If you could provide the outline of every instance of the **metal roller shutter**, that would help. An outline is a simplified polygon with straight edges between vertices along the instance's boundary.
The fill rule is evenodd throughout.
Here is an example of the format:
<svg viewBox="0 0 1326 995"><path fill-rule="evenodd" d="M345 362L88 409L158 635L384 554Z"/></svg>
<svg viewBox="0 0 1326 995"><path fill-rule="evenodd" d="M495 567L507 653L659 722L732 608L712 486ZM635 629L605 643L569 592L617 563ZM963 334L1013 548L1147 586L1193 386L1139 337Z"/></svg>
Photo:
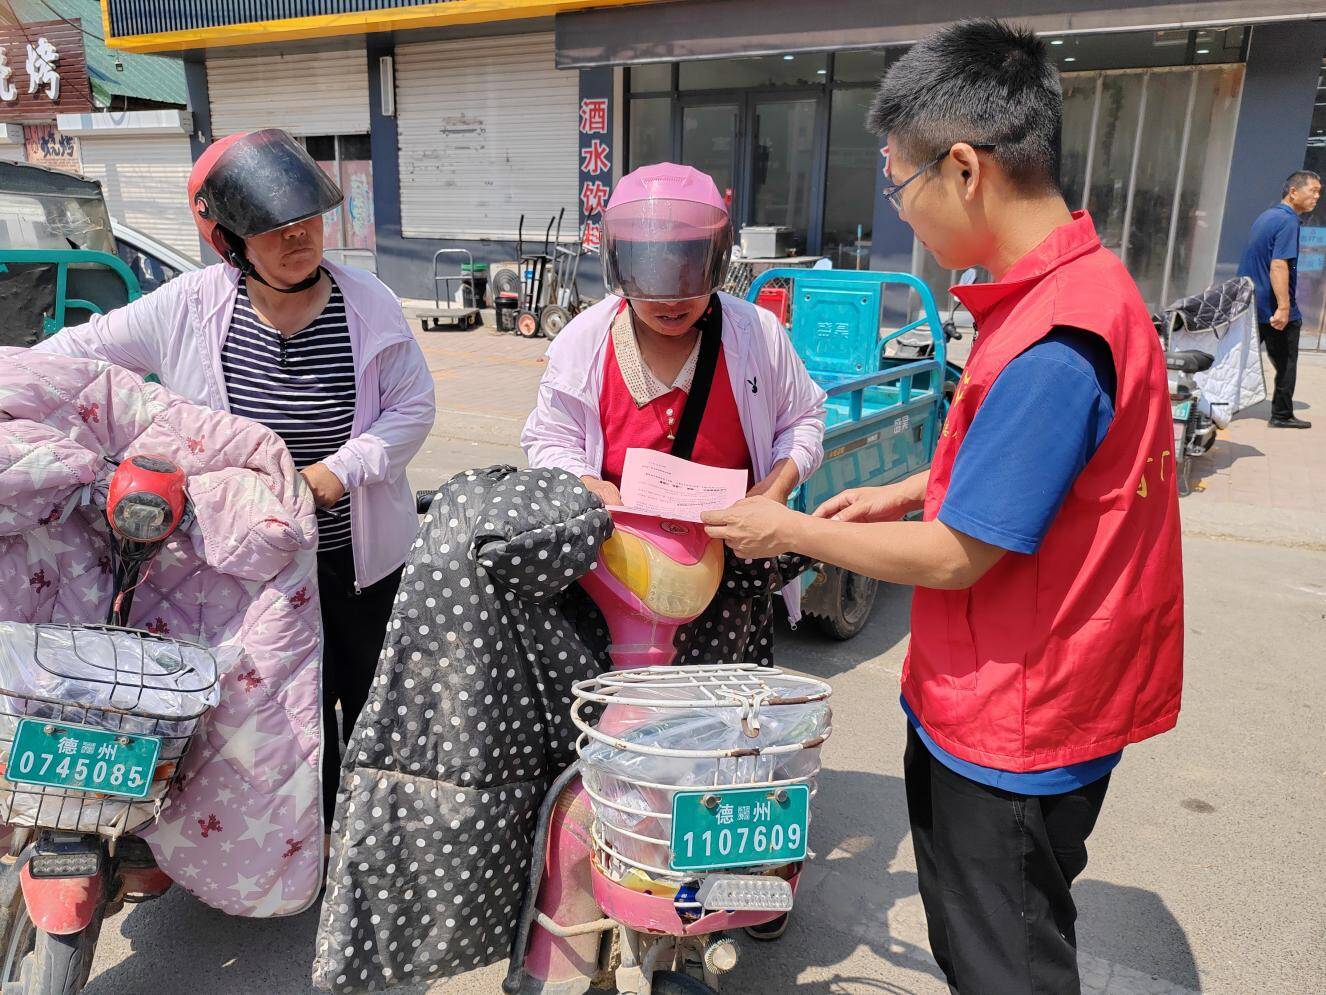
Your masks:
<svg viewBox="0 0 1326 995"><path fill-rule="evenodd" d="M400 157L402 232L407 237L515 239L519 215L526 214L526 238L541 238L549 218L565 207L564 236L575 236L577 224L579 74L555 69L552 33L399 45L396 50L396 88Z"/></svg>
<svg viewBox="0 0 1326 995"><path fill-rule="evenodd" d="M84 176L100 182L112 217L161 241L187 256L197 258L200 252L199 237L189 209L187 182L192 165L189 138L184 133L158 136L84 136L79 140Z"/></svg>
<svg viewBox="0 0 1326 995"><path fill-rule="evenodd" d="M208 59L206 64L213 136L220 137L237 132L272 127L282 128L299 136L367 133L369 129L369 100L367 54L363 48L356 50L295 53Z"/></svg>

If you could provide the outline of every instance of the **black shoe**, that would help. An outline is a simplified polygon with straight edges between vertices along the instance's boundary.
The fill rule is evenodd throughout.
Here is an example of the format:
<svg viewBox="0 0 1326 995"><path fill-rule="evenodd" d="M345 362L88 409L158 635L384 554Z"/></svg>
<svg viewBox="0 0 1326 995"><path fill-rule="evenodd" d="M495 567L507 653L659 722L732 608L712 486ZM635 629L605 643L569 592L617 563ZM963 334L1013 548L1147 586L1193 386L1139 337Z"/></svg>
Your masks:
<svg viewBox="0 0 1326 995"><path fill-rule="evenodd" d="M753 939L764 942L770 942L781 938L787 930L790 913L785 913L763 924L746 927L746 934Z"/></svg>
<svg viewBox="0 0 1326 995"><path fill-rule="evenodd" d="M1310 421L1291 416L1287 418L1271 418L1268 425L1273 428L1283 428L1306 429L1311 428L1312 424Z"/></svg>

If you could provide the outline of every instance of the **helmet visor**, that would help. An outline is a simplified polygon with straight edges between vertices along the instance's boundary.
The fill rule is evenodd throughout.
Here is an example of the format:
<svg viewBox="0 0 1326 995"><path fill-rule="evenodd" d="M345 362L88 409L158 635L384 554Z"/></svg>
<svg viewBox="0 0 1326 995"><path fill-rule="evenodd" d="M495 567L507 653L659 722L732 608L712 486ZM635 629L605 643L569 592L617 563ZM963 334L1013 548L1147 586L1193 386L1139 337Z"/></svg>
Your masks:
<svg viewBox="0 0 1326 995"><path fill-rule="evenodd" d="M287 133L278 129L267 129L248 136L225 151L210 170L198 194L200 213L241 238L247 239L320 215L339 205L343 200L342 192L313 160L304 148Z"/></svg>
<svg viewBox="0 0 1326 995"><path fill-rule="evenodd" d="M613 294L633 300L670 301L708 297L722 284L730 257L732 238L727 212L711 206L688 201L664 200L641 200L609 208L604 212L602 250L606 286Z"/></svg>

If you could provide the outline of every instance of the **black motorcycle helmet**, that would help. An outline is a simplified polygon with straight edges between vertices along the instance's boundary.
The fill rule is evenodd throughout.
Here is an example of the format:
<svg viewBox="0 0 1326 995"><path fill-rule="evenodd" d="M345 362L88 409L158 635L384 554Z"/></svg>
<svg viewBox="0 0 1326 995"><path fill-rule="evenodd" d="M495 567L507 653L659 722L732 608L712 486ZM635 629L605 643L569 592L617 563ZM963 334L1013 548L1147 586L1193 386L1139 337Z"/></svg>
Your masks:
<svg viewBox="0 0 1326 995"><path fill-rule="evenodd" d="M192 210L201 235L227 262L266 284L245 254L244 240L316 217L342 204L344 194L291 135L277 128L228 136L212 144L194 164L188 187ZM317 282L320 270L298 287L273 289L296 293Z"/></svg>

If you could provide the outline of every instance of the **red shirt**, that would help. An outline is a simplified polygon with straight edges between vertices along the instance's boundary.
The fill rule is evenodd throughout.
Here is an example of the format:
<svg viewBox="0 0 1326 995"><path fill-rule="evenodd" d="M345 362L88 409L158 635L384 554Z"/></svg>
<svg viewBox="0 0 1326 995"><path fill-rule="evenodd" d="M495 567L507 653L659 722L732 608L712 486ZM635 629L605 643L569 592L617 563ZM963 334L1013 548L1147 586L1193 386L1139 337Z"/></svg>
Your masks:
<svg viewBox="0 0 1326 995"><path fill-rule="evenodd" d="M1171 411L1161 346L1139 292L1118 258L1101 246L1090 218L1081 212L1013 266L1000 283L954 289L975 317L980 332L935 452L925 503L925 519L934 520L944 499L957 453L988 390L1008 363L1057 327L1077 328L1099 335L1109 347L1117 375L1114 418L1100 446L1080 472L1036 553L1009 553L967 590L915 589L911 641L902 677L904 698L925 730L940 747L964 761L1013 772L1044 770L1098 758L1175 726L1180 705L1183 645L1182 568Z"/></svg>
<svg viewBox="0 0 1326 995"><path fill-rule="evenodd" d="M680 424L688 393L678 388L642 407L637 405L620 371L613 340L609 337L599 408L604 440L602 479L619 487L626 453L632 447L670 453L676 426ZM709 466L750 471L752 462L728 372L724 351L720 349L708 400L691 456L692 461Z"/></svg>

